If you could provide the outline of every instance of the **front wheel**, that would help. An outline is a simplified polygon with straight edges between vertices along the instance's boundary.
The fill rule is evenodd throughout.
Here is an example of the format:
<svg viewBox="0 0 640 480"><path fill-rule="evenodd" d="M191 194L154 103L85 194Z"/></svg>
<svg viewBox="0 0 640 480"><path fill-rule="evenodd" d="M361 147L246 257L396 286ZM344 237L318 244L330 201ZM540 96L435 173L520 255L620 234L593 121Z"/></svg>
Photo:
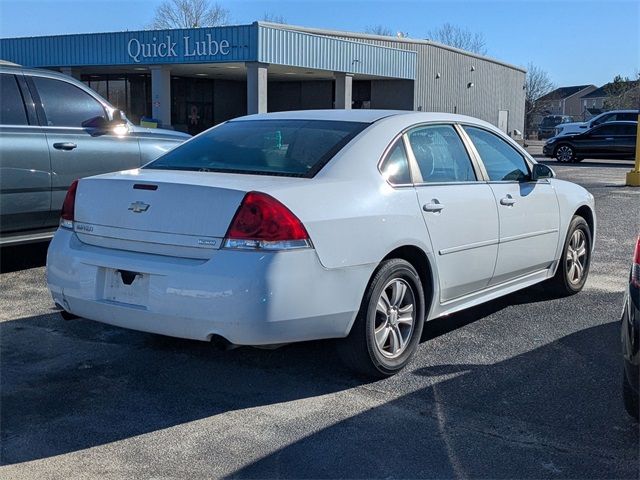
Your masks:
<svg viewBox="0 0 640 480"><path fill-rule="evenodd" d="M408 364L416 350L423 330L425 313L425 303L422 283L414 267L403 259L390 259L381 264L371 280L363 298L359 312L349 335L338 344L340 354L344 361L354 370L369 377L382 378L395 374Z"/></svg>
<svg viewBox="0 0 640 480"><path fill-rule="evenodd" d="M570 145L563 144L557 147L555 152L555 156L558 162L573 162L575 158L575 153L573 149Z"/></svg>
<svg viewBox="0 0 640 480"><path fill-rule="evenodd" d="M562 254L556 273L550 283L557 293L562 296L571 295L580 292L583 288L586 282L589 270L591 257L591 233L587 222L581 216L574 216L569 227Z"/></svg>

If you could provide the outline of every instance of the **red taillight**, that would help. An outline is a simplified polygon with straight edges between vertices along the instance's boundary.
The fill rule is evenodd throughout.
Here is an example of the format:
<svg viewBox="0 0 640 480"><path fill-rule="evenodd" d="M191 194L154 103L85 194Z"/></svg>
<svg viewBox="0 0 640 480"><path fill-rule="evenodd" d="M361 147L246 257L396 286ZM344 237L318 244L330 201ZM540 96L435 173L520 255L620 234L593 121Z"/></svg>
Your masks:
<svg viewBox="0 0 640 480"><path fill-rule="evenodd" d="M75 200L78 182L78 180L74 180L70 186L65 197L62 207L61 218L61 226L68 228L73 228L74 215L75 211Z"/></svg>
<svg viewBox="0 0 640 480"><path fill-rule="evenodd" d="M631 273L631 283L636 287L640 288L640 236L638 236L635 247L633 258L633 263Z"/></svg>
<svg viewBox="0 0 640 480"><path fill-rule="evenodd" d="M309 237L305 228L299 219L284 205L273 197L261 192L249 192L245 196L230 225L226 235L225 246L229 248L268 248L275 249L298 248L310 246Z"/></svg>

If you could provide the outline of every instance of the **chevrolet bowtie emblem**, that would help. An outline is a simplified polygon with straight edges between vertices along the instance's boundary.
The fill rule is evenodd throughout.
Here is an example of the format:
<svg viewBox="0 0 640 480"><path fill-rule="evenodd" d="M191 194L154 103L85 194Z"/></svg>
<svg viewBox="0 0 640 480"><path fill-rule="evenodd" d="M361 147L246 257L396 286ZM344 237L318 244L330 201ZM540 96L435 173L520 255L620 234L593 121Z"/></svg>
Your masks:
<svg viewBox="0 0 640 480"><path fill-rule="evenodd" d="M136 201L136 202L130 204L128 210L133 211L131 212L138 213L145 212L149 209L150 205L140 201Z"/></svg>

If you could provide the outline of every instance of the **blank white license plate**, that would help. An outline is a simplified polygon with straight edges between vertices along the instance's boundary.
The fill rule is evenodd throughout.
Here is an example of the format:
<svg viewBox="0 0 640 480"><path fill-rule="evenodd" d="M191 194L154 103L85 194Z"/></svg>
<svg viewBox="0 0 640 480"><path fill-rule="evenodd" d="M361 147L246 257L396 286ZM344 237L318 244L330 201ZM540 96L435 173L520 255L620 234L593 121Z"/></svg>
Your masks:
<svg viewBox="0 0 640 480"><path fill-rule="evenodd" d="M104 299L111 301L140 306L147 306L148 300L150 275L146 273L121 271L113 269L106 269L105 274L105 284Z"/></svg>

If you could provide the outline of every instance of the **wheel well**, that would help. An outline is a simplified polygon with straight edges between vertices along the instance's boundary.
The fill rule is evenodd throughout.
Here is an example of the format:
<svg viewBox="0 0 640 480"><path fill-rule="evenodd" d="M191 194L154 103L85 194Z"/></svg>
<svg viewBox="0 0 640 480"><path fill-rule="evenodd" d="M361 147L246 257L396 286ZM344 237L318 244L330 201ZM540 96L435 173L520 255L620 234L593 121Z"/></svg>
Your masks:
<svg viewBox="0 0 640 480"><path fill-rule="evenodd" d="M430 263L426 254L423 250L415 246L407 245L395 249L385 256L384 260L395 258L400 258L410 263L416 270L421 280L425 296L425 316L429 312L433 296L433 274Z"/></svg>
<svg viewBox="0 0 640 480"><path fill-rule="evenodd" d="M586 205L582 205L574 214L574 215L582 217L586 222L589 228L591 236L593 240L594 228L594 219L592 210Z"/></svg>

